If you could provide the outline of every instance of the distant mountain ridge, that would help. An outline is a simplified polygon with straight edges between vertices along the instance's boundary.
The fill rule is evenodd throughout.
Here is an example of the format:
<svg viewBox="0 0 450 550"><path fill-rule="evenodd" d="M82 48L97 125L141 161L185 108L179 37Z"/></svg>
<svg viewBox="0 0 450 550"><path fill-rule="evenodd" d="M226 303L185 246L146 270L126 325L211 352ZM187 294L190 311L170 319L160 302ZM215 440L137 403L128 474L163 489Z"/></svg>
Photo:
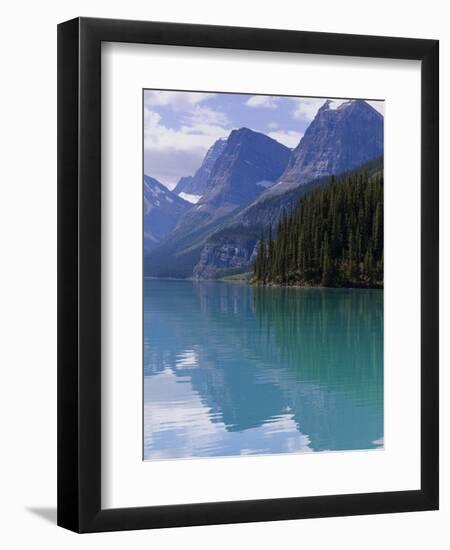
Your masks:
<svg viewBox="0 0 450 550"><path fill-rule="evenodd" d="M147 253L168 234L173 230L181 216L188 211L191 206L188 202L179 197L168 189L159 181L145 174L143 185L144 221L144 249Z"/></svg>

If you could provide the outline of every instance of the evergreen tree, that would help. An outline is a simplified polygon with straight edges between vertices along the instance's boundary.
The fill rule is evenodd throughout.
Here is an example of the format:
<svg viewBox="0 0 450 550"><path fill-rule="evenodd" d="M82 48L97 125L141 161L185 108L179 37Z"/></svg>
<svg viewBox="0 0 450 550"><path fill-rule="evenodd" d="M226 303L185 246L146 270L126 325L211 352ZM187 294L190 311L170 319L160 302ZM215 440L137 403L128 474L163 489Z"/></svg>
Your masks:
<svg viewBox="0 0 450 550"><path fill-rule="evenodd" d="M257 255L254 267L254 280L259 283L292 284L306 285L379 287L383 285L383 260L384 254L383 237L383 177L380 173L370 177L366 170L339 178L332 178L330 184L314 191L302 198L295 208L291 208L289 213L283 211L276 230L275 240L270 225L266 243L262 234L257 250Z"/></svg>

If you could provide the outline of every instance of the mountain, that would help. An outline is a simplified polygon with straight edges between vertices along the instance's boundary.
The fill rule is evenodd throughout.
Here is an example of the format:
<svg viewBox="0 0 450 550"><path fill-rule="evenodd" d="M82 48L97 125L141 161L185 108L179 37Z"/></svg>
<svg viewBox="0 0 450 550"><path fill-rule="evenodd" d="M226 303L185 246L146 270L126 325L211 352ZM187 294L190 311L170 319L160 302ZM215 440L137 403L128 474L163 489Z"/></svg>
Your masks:
<svg viewBox="0 0 450 550"><path fill-rule="evenodd" d="M169 233L173 230L181 216L187 212L192 206L190 203L177 196L157 180L149 176L145 175L143 185L144 209L144 247L146 251L150 250L158 243Z"/></svg>
<svg viewBox="0 0 450 550"><path fill-rule="evenodd" d="M226 219L219 229L211 234L202 247L199 260L194 269L193 276L197 279L211 279L245 272L251 270L257 253L257 247L262 231L271 226L275 229L285 213L288 215L298 203L301 198L321 188L327 187L335 179L333 175L316 179L306 184L294 187L278 193L266 193L260 196L255 202ZM342 182L347 175L366 174L370 177L377 177L382 175L383 169L383 157L378 158L365 164L355 170L343 174L337 179Z"/></svg>
<svg viewBox="0 0 450 550"><path fill-rule="evenodd" d="M210 279L249 271L256 255L256 247L262 231L271 225L275 228L284 212L289 213L303 195L330 183L332 176L341 176L362 168L372 174L383 169L383 117L364 100L347 101L335 109L329 100L320 108L296 149L292 151L266 136L245 128L231 132L223 151L214 164L208 183L208 190L197 204L184 213L175 228L145 259L146 274L164 277L192 277L200 279Z"/></svg>
<svg viewBox="0 0 450 550"><path fill-rule="evenodd" d="M205 194L208 188L208 182L213 168L216 161L225 149L227 141L226 139L219 139L209 148L199 169L195 172L194 176L186 176L181 178L178 182L173 192L179 195L183 193L188 195L201 196Z"/></svg>
<svg viewBox="0 0 450 550"><path fill-rule="evenodd" d="M306 131L298 146L294 150L287 168L279 179L279 183L273 188L273 192L279 192L298 185L303 185L315 179L325 176L342 174L378 157L383 154L383 131L384 121L383 116L366 102L362 100L352 100L342 103L338 108L333 108L333 102L328 99L318 111L314 119Z"/></svg>
<svg viewBox="0 0 450 550"><path fill-rule="evenodd" d="M221 154L216 160L207 184L208 190L198 203L182 216L174 230L167 239L152 251L150 256L146 257L145 266L147 275L164 276L190 277L199 259L201 250L207 238L218 229L225 218L234 212L252 202L271 185L275 183L286 167L291 153L290 149L265 135L246 128L232 131Z"/></svg>
<svg viewBox="0 0 450 550"><path fill-rule="evenodd" d="M291 153L290 149L264 134L246 128L242 128L237 130L233 130L226 142L226 146L214 165L208 186L208 192L200 203L220 206L224 204L239 205L247 204L253 200L268 187L275 183L287 166Z"/></svg>
<svg viewBox="0 0 450 550"><path fill-rule="evenodd" d="M274 184L284 171L290 158L291 152L288 148L265 135L246 128L242 128L231 132L223 151L216 161L213 168L207 185L208 191L186 217L186 222L191 223L194 219L203 223L210 222L223 216L239 207L245 206L253 201L270 186Z"/></svg>

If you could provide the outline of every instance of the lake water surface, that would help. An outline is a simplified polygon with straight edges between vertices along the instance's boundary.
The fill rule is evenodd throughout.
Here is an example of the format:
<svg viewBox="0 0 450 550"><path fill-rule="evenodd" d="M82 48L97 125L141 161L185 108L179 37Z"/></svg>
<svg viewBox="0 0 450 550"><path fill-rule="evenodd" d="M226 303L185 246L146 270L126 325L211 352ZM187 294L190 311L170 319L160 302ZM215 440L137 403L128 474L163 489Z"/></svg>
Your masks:
<svg viewBox="0 0 450 550"><path fill-rule="evenodd" d="M145 279L144 285L144 460L298 452L312 452L379 448L383 446L383 290L258 288L237 284Z"/></svg>

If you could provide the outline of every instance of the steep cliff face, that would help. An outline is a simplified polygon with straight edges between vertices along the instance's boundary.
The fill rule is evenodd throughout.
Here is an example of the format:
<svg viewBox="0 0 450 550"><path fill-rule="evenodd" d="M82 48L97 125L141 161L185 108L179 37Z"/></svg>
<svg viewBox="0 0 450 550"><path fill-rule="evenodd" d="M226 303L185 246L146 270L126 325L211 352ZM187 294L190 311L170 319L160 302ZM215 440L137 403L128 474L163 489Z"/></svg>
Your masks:
<svg viewBox="0 0 450 550"><path fill-rule="evenodd" d="M160 242L176 225L181 216L187 212L192 205L176 195L168 189L157 180L149 176L145 175L143 188L144 192L144 247L146 251L150 250Z"/></svg>
<svg viewBox="0 0 450 550"><path fill-rule="evenodd" d="M275 182L285 169L289 160L291 152L288 148L265 135L246 128L232 131L222 154L218 159L211 174L208 193L203 197L201 203L219 206L226 204L244 205L249 203L262 193L271 182Z"/></svg>
<svg viewBox="0 0 450 550"><path fill-rule="evenodd" d="M209 148L199 169L195 172L194 176L190 176L182 177L173 191L177 194L184 193L190 195L202 196L207 192L209 179L215 163L224 150L227 143L226 139L219 139Z"/></svg>
<svg viewBox="0 0 450 550"><path fill-rule="evenodd" d="M277 192L294 186L301 185L320 177L331 175L339 175L378 157L383 154L383 129L384 121L383 116L363 100L352 100L342 104L337 108L333 110L331 101L327 101L319 110L293 153L289 163L273 190Z"/></svg>
<svg viewBox="0 0 450 550"><path fill-rule="evenodd" d="M194 278L199 279L211 279L244 271L247 267L251 265L256 256L256 248L258 239L254 231L248 232L239 227L232 231L220 232L212 237L205 245L202 250L199 261L195 267L193 273Z"/></svg>
<svg viewBox="0 0 450 550"><path fill-rule="evenodd" d="M306 194L312 189L326 183L326 177L322 181L318 181L281 193L263 198L243 209L228 219L222 227L208 238L201 251L198 262L193 271L194 277L200 279L212 279L224 276L247 271L252 269L252 264L256 256L257 243L263 230L271 226L275 229L283 213L289 211L302 195Z"/></svg>

